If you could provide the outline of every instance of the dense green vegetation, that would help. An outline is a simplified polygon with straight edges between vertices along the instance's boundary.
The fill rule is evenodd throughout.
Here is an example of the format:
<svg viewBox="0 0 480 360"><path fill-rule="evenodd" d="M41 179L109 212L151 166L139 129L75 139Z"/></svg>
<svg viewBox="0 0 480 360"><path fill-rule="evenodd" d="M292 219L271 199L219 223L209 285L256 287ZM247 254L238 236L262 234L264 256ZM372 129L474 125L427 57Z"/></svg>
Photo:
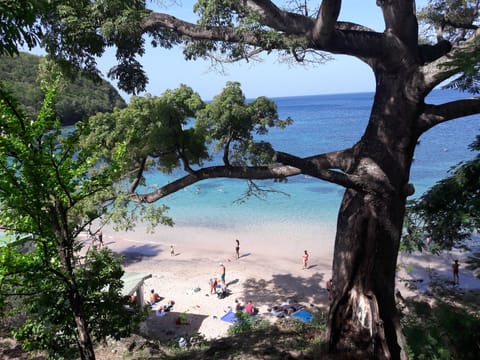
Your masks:
<svg viewBox="0 0 480 360"><path fill-rule="evenodd" d="M407 207L407 216L406 225L410 232L404 236L404 246L408 249L415 249L424 247L424 234L429 234L433 241L430 250L435 251L449 249L453 246L462 246L466 240L470 239L480 227L480 135L470 146L470 149L477 153L473 159L461 162L451 171L451 175L440 181L417 200L410 201Z"/></svg>
<svg viewBox="0 0 480 360"><path fill-rule="evenodd" d="M0 86L0 208L0 223L7 236L14 239L0 247L0 314L25 318L12 330L15 336L26 350L46 350L52 359L75 358L94 359L93 341L99 342L108 337L119 338L127 336L136 328L143 317L143 312L125 309L131 299L122 295L123 282L121 278L124 272L121 260L108 248L98 248L82 240L78 234L90 228L93 222L105 213L112 197L112 187L116 180L126 152L123 147L119 146L108 167L97 166L97 159L92 151L98 144L77 149L78 138L74 132L65 137L53 109L56 86L45 88L46 96L36 119L30 119L11 95Z"/></svg>
<svg viewBox="0 0 480 360"><path fill-rule="evenodd" d="M100 112L111 112L115 107L122 108L127 105L113 86L103 79L94 80L93 77L80 77L66 81L55 102L55 109L63 125L71 125L82 119ZM21 53L17 56L0 56L0 80L8 86L18 100L32 116L36 116L41 106L44 95L40 88L40 79L44 76L41 66L45 62L45 58L26 53Z"/></svg>

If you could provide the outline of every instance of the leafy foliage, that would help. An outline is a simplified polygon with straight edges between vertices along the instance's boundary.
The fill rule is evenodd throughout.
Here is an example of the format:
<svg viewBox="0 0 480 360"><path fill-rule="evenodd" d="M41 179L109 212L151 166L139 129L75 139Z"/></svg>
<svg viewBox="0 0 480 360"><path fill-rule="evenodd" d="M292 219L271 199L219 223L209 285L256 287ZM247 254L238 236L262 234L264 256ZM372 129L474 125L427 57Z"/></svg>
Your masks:
<svg viewBox="0 0 480 360"><path fill-rule="evenodd" d="M404 238L405 243L418 241L421 234L429 233L438 249L448 249L470 237L480 226L480 154L473 159L457 165L453 170L452 175L439 182L416 201L411 201L407 207L407 217L406 221L408 233ZM480 151L480 136L477 136L477 140L470 146L472 150Z"/></svg>
<svg viewBox="0 0 480 360"><path fill-rule="evenodd" d="M116 107L122 108L127 105L112 85L103 79L93 79L83 76L66 81L62 83L62 90L55 99L55 110L63 125L70 125L99 112L110 112ZM0 57L0 78L9 88L31 116L35 117L40 109L44 95L40 88L41 79L48 79L48 73L55 73L55 68L46 58L25 53L21 53L16 57L4 56Z"/></svg>
<svg viewBox="0 0 480 360"><path fill-rule="evenodd" d="M432 0L418 14L418 19L425 27L428 34L436 34L436 40L438 41L440 37L449 41L453 44L460 44L472 35L477 28L480 21L480 14L477 0ZM443 87L447 88L470 92L476 94L480 93L480 79L479 75L480 63L480 57L477 51L472 47L456 54L448 61L442 64L443 67L457 67L462 69L462 73L457 76Z"/></svg>
<svg viewBox="0 0 480 360"><path fill-rule="evenodd" d="M70 358L79 355L71 349L89 346L87 339L91 336L98 340L111 336L118 338L130 333L138 324L142 314L135 312L129 313L124 310L129 300L121 295L123 269L119 259L108 249L84 249L85 245L77 237L82 230L105 213L112 191L111 187L118 175L124 150L120 145L109 167L99 170L93 148L77 149L78 138L75 132L65 138L53 110L55 92L49 89L37 119L29 119L8 92L1 88L0 98L0 222L15 241L0 247L0 305L4 310L9 303L20 301L21 306L14 308L14 312L27 315L27 319L14 333L27 350L46 349L52 358Z"/></svg>
<svg viewBox="0 0 480 360"><path fill-rule="evenodd" d="M445 303L441 303L431 309L427 303L415 303L411 308L411 313L402 320L410 354L410 358L415 359L457 359L461 360L474 359L478 358L479 344L480 319L476 316L468 313L463 309L454 307Z"/></svg>
<svg viewBox="0 0 480 360"><path fill-rule="evenodd" d="M269 163L273 155L273 150L269 143L255 141L254 135L267 135L269 126L283 128L292 123L290 118L281 121L278 117L276 104L271 100L261 96L248 104L238 82L228 82L222 93L214 97L212 102L199 112L195 125L205 131L208 142L214 142L214 149L224 151L223 161L228 166L232 161L233 165L244 165L249 164L258 165ZM231 147L233 151L232 160L228 157Z"/></svg>
<svg viewBox="0 0 480 360"><path fill-rule="evenodd" d="M34 1L23 0L19 1L1 0L0 3L0 55L13 55L18 53L19 47L26 46L31 49L39 43L38 35L40 34L40 28L36 22L37 12L44 2L40 0Z"/></svg>
<svg viewBox="0 0 480 360"><path fill-rule="evenodd" d="M237 311L235 315L237 319L237 322L231 326L228 330L228 335L235 335L254 331L268 328L270 325L269 321L255 317L242 311Z"/></svg>
<svg viewBox="0 0 480 360"><path fill-rule="evenodd" d="M82 146L90 147L97 144L98 155L104 165L112 162L111 152L115 151L117 144L124 144L129 150L126 155L124 172L126 182L120 184L126 196L118 199L126 204L130 200L129 195L141 185L143 190L151 185L145 182L144 173L152 168L167 173L183 170L193 175L198 167L213 159L215 150L222 152L224 165L269 165L272 161L273 150L268 142L258 141L257 137L268 133L268 129L272 127L283 128L291 123L291 119L279 120L276 106L272 100L261 97L247 103L238 83L227 83L225 88L211 103L205 104L196 92L184 85L174 90L168 90L159 97L132 97L129 106L124 109L117 109L112 113L97 114L89 119L88 123L81 125L81 140ZM157 207L159 217L166 208ZM137 206L147 207L141 200ZM168 223L167 218L158 222ZM155 218L153 209L150 215ZM124 218L120 213L119 218Z"/></svg>

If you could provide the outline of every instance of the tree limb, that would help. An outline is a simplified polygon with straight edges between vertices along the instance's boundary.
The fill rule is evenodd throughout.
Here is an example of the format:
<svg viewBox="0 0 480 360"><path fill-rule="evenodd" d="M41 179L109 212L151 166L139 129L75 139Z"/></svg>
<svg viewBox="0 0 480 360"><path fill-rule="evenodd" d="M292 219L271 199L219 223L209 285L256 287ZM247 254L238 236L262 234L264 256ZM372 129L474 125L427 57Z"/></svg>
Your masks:
<svg viewBox="0 0 480 360"><path fill-rule="evenodd" d="M213 40L231 42L242 42L260 46L259 45L259 38L251 32L244 31L240 32L231 27L225 27L201 25L191 23L177 18L171 15L160 13L152 13L143 21L143 30L148 33L153 33L164 28L196 40Z"/></svg>
<svg viewBox="0 0 480 360"><path fill-rule="evenodd" d="M341 6L341 0L323 0L319 9L314 27L313 26L312 36L314 40L317 44L327 43L334 31L337 20L340 12Z"/></svg>
<svg viewBox="0 0 480 360"><path fill-rule="evenodd" d="M254 11L256 11L261 17L262 24L282 32L296 34L304 34L309 31L310 31L314 24L314 21L310 18L306 16L282 10L278 8L275 4L268 0L246 0L247 6Z"/></svg>
<svg viewBox="0 0 480 360"><path fill-rule="evenodd" d="M133 193L136 189L140 183L140 179L142 178L145 167L146 161L147 161L147 157L144 157L141 161L141 162L134 180L132 182L128 191L129 193Z"/></svg>
<svg viewBox="0 0 480 360"><path fill-rule="evenodd" d="M276 160L286 165L293 166L300 169L301 173L307 175L333 183L340 185L346 188L352 188L361 191L365 191L365 186L358 176L349 175L342 171L333 170L333 168L342 170L340 166L331 166L334 164L341 164L335 159L344 153L341 151L339 152L319 155L308 158L302 158L289 154L281 152L276 152Z"/></svg>
<svg viewBox="0 0 480 360"><path fill-rule="evenodd" d="M458 73L462 72L462 64L455 61L460 56L464 57L469 53L474 54L480 52L480 29L477 29L473 35L466 41L461 44L453 46L450 52L430 63L420 68L417 75L420 79L419 83L423 83L422 87L428 92L443 81Z"/></svg>
<svg viewBox="0 0 480 360"><path fill-rule="evenodd" d="M418 123L419 129L423 132L440 123L459 118L480 113L480 97L476 97L474 98L458 100L438 105L426 105L425 110L419 118Z"/></svg>
<svg viewBox="0 0 480 360"><path fill-rule="evenodd" d="M279 9L268 1L257 0L248 2L260 6L264 14L261 20L262 24L278 32L281 37L277 41L265 43L257 33L243 29L239 31L233 27L200 25L191 23L163 13L152 13L143 20L143 32L154 34L166 30L188 37L193 40L200 40L221 41L231 43L242 43L268 50L291 50L291 41L303 43L305 48L367 58L380 57L386 47L386 40L384 34L378 33L357 24L346 22L322 22L318 23L325 36L328 27L330 40L326 43L322 42L317 43L313 37L315 22L310 18L302 15L285 12ZM335 7L329 11L334 14ZM338 2L332 0L334 5ZM336 31L332 29L333 24Z"/></svg>
<svg viewBox="0 0 480 360"><path fill-rule="evenodd" d="M300 170L291 166L283 166L278 165L271 167L243 167L233 166L229 167L221 166L216 166L199 169L193 174L189 174L166 185L155 191L144 194L137 194L131 193L131 201L137 202L152 203L162 198L197 182L203 180L215 178L231 178L255 180L282 178L298 175L300 174Z"/></svg>
<svg viewBox="0 0 480 360"><path fill-rule="evenodd" d="M377 0L377 4L382 10L386 28L386 32L394 34L410 51L414 51L416 49L418 42L418 25L415 11L415 1L411 0L403 0L399 1L391 0Z"/></svg>

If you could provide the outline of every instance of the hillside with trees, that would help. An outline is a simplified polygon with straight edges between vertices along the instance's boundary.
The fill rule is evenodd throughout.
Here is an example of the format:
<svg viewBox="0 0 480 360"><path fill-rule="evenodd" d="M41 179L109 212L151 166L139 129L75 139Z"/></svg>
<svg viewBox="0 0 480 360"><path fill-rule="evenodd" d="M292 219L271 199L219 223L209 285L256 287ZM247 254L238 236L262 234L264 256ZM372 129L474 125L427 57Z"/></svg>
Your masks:
<svg viewBox="0 0 480 360"><path fill-rule="evenodd" d="M80 76L66 82L55 103L55 109L60 118L63 125L71 125L86 117L93 115L99 112L110 112L116 107L121 108L125 107L126 103L115 88L107 80L88 78ZM34 116L38 114L44 95L40 87L40 79L42 75L41 66L46 58L26 53L20 53L17 57L4 56L0 57L0 81L4 82L27 111Z"/></svg>

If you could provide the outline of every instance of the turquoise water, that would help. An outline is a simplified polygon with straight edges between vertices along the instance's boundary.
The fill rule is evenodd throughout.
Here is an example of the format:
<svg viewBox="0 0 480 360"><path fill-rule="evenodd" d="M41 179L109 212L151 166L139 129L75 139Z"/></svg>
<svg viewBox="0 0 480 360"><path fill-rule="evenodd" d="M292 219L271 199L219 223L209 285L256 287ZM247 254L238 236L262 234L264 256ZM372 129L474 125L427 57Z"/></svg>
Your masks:
<svg viewBox="0 0 480 360"><path fill-rule="evenodd" d="M242 203L235 202L243 196L246 187L246 181L229 179L215 179L197 183L160 201L170 207L169 213L177 225L195 225L216 228L226 228L255 226L267 223L281 223L286 225L299 226L303 223L335 223L343 191L341 187L302 175L289 179L287 183L275 183L271 181L258 181L262 185L278 191L278 193L270 193L265 199L251 198ZM275 98L281 118L288 116L294 119L294 124L283 130L273 130L264 139L271 142L275 149L301 156L306 156L350 147L360 138L367 123L373 97L373 93L347 94ZM416 196L420 195L436 182L446 176L451 167L461 161L475 156L468 148L478 132L480 116L478 115L441 124L423 135L416 151L410 180L416 187ZM428 100L432 103L440 103L463 95L450 91L435 91ZM177 177L150 175L148 180L153 184L160 184L165 181L171 181Z"/></svg>

